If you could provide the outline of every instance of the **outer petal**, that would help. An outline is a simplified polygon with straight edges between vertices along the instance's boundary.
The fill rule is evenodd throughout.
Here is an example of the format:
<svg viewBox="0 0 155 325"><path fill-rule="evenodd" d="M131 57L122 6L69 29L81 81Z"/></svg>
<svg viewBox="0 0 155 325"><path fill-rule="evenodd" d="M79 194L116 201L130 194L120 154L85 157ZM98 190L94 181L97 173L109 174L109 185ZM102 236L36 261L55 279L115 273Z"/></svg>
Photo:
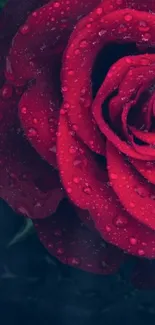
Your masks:
<svg viewBox="0 0 155 325"><path fill-rule="evenodd" d="M107 13L111 11L113 11L117 9L129 8L138 10L150 12L150 11L155 12L155 5L154 1L150 0L115 0L104 0L104 6L105 10Z"/></svg>
<svg viewBox="0 0 155 325"><path fill-rule="evenodd" d="M5 61L12 39L17 31L20 25L24 23L24 22L27 18L30 12L44 4L44 0L26 0L28 1L20 0L22 1L16 0L8 0L4 8L1 10L0 15L0 77L2 81L3 72L5 65Z"/></svg>
<svg viewBox="0 0 155 325"><path fill-rule="evenodd" d="M49 251L53 255L59 259L62 263L70 265L81 269L87 271L102 274L107 274L114 273L118 269L123 258L123 253L117 249L109 245L105 244L98 234L87 229L85 225L79 220L76 213L71 204L67 202L63 202L59 207L56 213L50 217L43 220L36 220L34 224L38 233L40 240Z"/></svg>
<svg viewBox="0 0 155 325"><path fill-rule="evenodd" d="M80 208L89 210L91 216L94 222L95 226L99 231L105 240L123 249L131 254L151 258L155 258L155 235L154 231L136 221L124 210L109 183L108 178L103 166L98 165L92 152L75 137L75 133L68 126L66 117L61 115L58 136L57 151L58 161L61 177L65 188L71 200Z"/></svg>
<svg viewBox="0 0 155 325"><path fill-rule="evenodd" d="M59 104L59 100L55 97L57 97L53 89L46 84L48 83L41 82L34 85L24 92L19 104L19 114L22 126L27 137L37 151L47 162L53 166L56 166L56 136L58 123L59 111L58 112Z"/></svg>
<svg viewBox="0 0 155 325"><path fill-rule="evenodd" d="M55 211L60 201L64 196L59 179L58 173L44 161L40 157L25 139L19 126L19 123L17 119L17 103L15 106L14 97L12 97L12 101L10 98L5 100L0 97L0 107L1 125L0 132L2 132L0 139L0 196L11 205L13 209L20 213L32 218L43 218L49 215Z"/></svg>
<svg viewBox="0 0 155 325"><path fill-rule="evenodd" d="M140 222L145 224L155 230L155 200L153 199L155 196L155 186L151 186L147 183L145 179L141 177L141 175L137 173L128 162L125 161L125 159L110 142L107 142L107 160L108 172L111 183L114 190L118 196L122 204L128 212Z"/></svg>
<svg viewBox="0 0 155 325"><path fill-rule="evenodd" d="M10 54L10 58L14 77L19 83L19 79L26 80L33 77L37 77L36 73L40 66L40 61L43 69L43 61L49 64L49 59L51 59L51 55L59 51L62 52L66 45L69 36L77 20L91 11L101 1L97 0L80 1L74 0L62 0L60 1L50 1L50 3L39 9L32 14L21 28L14 39L12 48Z"/></svg>

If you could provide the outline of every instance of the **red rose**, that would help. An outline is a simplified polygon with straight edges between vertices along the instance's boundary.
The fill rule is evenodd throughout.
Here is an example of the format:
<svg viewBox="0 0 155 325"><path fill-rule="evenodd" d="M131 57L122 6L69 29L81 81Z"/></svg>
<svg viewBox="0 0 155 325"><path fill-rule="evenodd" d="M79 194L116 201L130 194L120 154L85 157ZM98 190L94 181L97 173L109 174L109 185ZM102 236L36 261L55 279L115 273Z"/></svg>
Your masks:
<svg viewBox="0 0 155 325"><path fill-rule="evenodd" d="M87 1L67 0L45 2L33 0L28 2L15 0L8 3L1 14L0 37L2 55L0 72L1 76L0 105L1 140L0 145L0 195L18 212L32 218L41 241L51 254L64 263L89 271L106 274L115 271L124 257L123 251L141 258L155 259L155 104L154 84L155 80L155 56L154 52L155 40L155 5L152 0L91 0Z"/></svg>

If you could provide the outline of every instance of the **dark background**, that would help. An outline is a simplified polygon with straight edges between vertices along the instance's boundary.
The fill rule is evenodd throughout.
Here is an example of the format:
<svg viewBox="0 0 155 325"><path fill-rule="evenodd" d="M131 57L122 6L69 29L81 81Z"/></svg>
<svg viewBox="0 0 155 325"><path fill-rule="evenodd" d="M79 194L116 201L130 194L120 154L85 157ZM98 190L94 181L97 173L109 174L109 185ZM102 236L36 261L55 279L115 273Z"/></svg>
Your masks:
<svg viewBox="0 0 155 325"><path fill-rule="evenodd" d="M31 221L20 216L13 212L11 208L4 202L0 200L0 324L5 325L15 324L44 325L54 324L55 325L111 325L115 324L150 325L155 325L155 290L145 291L136 289L131 285L130 276L132 268L132 259L124 265L116 275L102 276L91 274L63 265L49 255L40 243L37 237Z"/></svg>

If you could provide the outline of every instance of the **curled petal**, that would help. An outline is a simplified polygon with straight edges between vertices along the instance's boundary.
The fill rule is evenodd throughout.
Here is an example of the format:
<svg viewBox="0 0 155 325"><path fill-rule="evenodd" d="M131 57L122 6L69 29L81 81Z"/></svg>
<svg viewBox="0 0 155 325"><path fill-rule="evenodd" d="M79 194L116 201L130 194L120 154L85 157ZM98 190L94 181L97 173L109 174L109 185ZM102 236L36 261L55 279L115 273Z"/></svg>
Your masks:
<svg viewBox="0 0 155 325"><path fill-rule="evenodd" d="M108 274L116 272L120 265L123 259L123 253L118 250L110 245L105 244L103 240L99 236L97 233L87 229L85 225L81 222L71 205L67 202L62 202L59 207L55 214L50 217L43 220L38 220L34 221L34 225L41 241L51 254L59 259L62 263L90 272L101 274Z"/></svg>
<svg viewBox="0 0 155 325"><path fill-rule="evenodd" d="M141 175L137 173L128 162L125 161L125 159L110 142L107 142L107 155L108 172L111 183L114 190L118 196L122 204L128 212L140 222L155 230L155 202L153 198L155 195L155 187L153 186L151 187Z"/></svg>
<svg viewBox="0 0 155 325"><path fill-rule="evenodd" d="M133 135L140 140L149 144L150 145L155 145L155 133L153 132L146 132L139 130L135 129L137 128L131 127L130 128L130 129ZM143 149L143 146L142 147Z"/></svg>
<svg viewBox="0 0 155 325"><path fill-rule="evenodd" d="M142 176L146 178L146 180L147 180L151 183L155 185L155 162L153 161L141 161L137 159L130 159L130 161L132 164Z"/></svg>
<svg viewBox="0 0 155 325"><path fill-rule="evenodd" d="M63 87L62 87L64 99L67 104L67 109L71 124L76 125L76 132L81 139L94 151L102 154L103 146L103 133L111 141L115 142L118 148L127 154L140 159L141 155L136 150L119 139L117 135L113 133L103 119L101 107L103 97L107 98L107 92L109 92L109 86L104 84L104 93L100 99L97 95L93 105L93 111L97 126L94 122L91 114L92 96L91 84L90 80L93 64L97 55L102 47L106 46L109 42L117 42L128 39L128 42L140 42L146 44L146 37L144 40L143 31L139 28L140 21L144 20L150 32L148 42L151 47L154 43L155 39L153 34L154 26L154 22L153 15L149 15L143 12L134 11L129 9L121 10L108 14L104 20L104 11L101 6L93 11L93 20L92 17L92 13L83 19L82 27L81 29L81 24L76 28L71 37L64 57L64 61L62 73L62 77ZM117 83L122 82L122 75L129 69L129 65L127 63L124 70L124 65L121 74L116 73L118 81L113 78L109 78L111 92L117 89ZM125 30L120 31L120 22L126 26ZM150 158L149 155L144 155L141 159L146 160ZM97 125L98 125L102 133L99 133ZM85 133L85 129L87 129L87 139ZM129 31L128 35L126 35L128 29ZM90 141L91 140L92 146L90 146ZM131 16L131 20L127 18Z"/></svg>
<svg viewBox="0 0 155 325"><path fill-rule="evenodd" d="M89 211L96 228L105 240L117 246L131 254L144 257L153 258L155 257L155 232L146 226L140 223L127 213L121 205L118 198L109 184L107 174L103 166L99 166L96 161L92 152L76 137L74 132L69 127L66 117L61 115L60 117L57 144L58 164L62 181L70 199L79 207Z"/></svg>

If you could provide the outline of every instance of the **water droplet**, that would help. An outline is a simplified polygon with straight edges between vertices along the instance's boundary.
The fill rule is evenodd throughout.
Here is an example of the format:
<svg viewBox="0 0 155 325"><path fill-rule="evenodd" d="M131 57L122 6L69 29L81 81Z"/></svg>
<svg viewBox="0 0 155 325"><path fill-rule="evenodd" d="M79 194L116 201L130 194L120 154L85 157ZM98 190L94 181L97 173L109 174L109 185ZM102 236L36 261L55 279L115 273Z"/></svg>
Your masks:
<svg viewBox="0 0 155 325"><path fill-rule="evenodd" d="M49 249L54 247L52 243L50 243L47 245Z"/></svg>
<svg viewBox="0 0 155 325"><path fill-rule="evenodd" d="M73 74L74 76L74 71L73 70L69 70L68 73L68 75L72 76Z"/></svg>
<svg viewBox="0 0 155 325"><path fill-rule="evenodd" d="M144 250L140 249L138 251L138 255L140 256L144 256L145 254Z"/></svg>
<svg viewBox="0 0 155 325"><path fill-rule="evenodd" d="M76 153L77 149L76 147L72 146L70 146L69 151L69 153L73 154Z"/></svg>
<svg viewBox="0 0 155 325"><path fill-rule="evenodd" d="M31 215L27 209L27 208L21 205L17 205L17 209L16 207L17 212L28 217L31 217Z"/></svg>
<svg viewBox="0 0 155 325"><path fill-rule="evenodd" d="M131 208L134 208L135 206L136 205L132 202L129 203L129 204Z"/></svg>
<svg viewBox="0 0 155 325"><path fill-rule="evenodd" d="M137 243L137 239L133 237L132 236L129 240L131 245L136 245Z"/></svg>
<svg viewBox="0 0 155 325"><path fill-rule="evenodd" d="M6 85L5 84L1 90L2 97L5 99L7 99L11 98L13 93L13 89L11 85L7 84Z"/></svg>
<svg viewBox="0 0 155 325"><path fill-rule="evenodd" d="M147 32L150 28L147 23L146 21L140 21L139 24L138 28L140 31Z"/></svg>
<svg viewBox="0 0 155 325"><path fill-rule="evenodd" d="M67 86L63 86L62 88L62 92L67 92L68 91L68 87Z"/></svg>
<svg viewBox="0 0 155 325"><path fill-rule="evenodd" d="M133 18L131 14L126 14L124 17L125 21L130 22Z"/></svg>
<svg viewBox="0 0 155 325"><path fill-rule="evenodd" d="M89 186L87 186L83 188L83 192L88 195L90 195L92 192L92 188Z"/></svg>
<svg viewBox="0 0 155 325"><path fill-rule="evenodd" d="M25 24L26 25L24 25L20 28L20 32L24 35L28 33L29 31L29 26Z"/></svg>
<svg viewBox="0 0 155 325"><path fill-rule="evenodd" d="M37 12L35 10L32 14L33 17L37 17Z"/></svg>
<svg viewBox="0 0 155 325"><path fill-rule="evenodd" d="M77 257L70 257L66 260L68 260L68 263L74 266L79 266L81 263L81 259Z"/></svg>
<svg viewBox="0 0 155 325"><path fill-rule="evenodd" d="M72 128L75 132L76 131L78 130L78 126L76 124L72 124Z"/></svg>
<svg viewBox="0 0 155 325"><path fill-rule="evenodd" d="M60 3L58 2L54 2L53 7L55 8L59 8L60 7Z"/></svg>
<svg viewBox="0 0 155 325"><path fill-rule="evenodd" d="M68 186L67 191L69 194L72 192L72 189L69 187Z"/></svg>
<svg viewBox="0 0 155 325"><path fill-rule="evenodd" d="M58 248L56 251L57 254L59 255L63 255L65 252L66 251L62 248Z"/></svg>
<svg viewBox="0 0 155 325"><path fill-rule="evenodd" d="M142 41L145 41L146 42L150 40L151 36L151 34L147 33L146 33L142 35Z"/></svg>
<svg viewBox="0 0 155 325"><path fill-rule="evenodd" d="M114 225L119 228L120 226L120 228L126 226L128 223L128 219L126 217L119 215L115 217L113 221Z"/></svg>
<svg viewBox="0 0 155 325"><path fill-rule="evenodd" d="M61 237L62 235L62 231L59 229L57 229L54 231L54 235L57 237Z"/></svg>
<svg viewBox="0 0 155 325"><path fill-rule="evenodd" d="M81 166L82 164L82 160L80 159L75 159L73 163L73 164L76 168L76 166Z"/></svg>
<svg viewBox="0 0 155 325"><path fill-rule="evenodd" d="M79 55L80 54L80 50L79 49L75 49L74 53L75 55Z"/></svg>
<svg viewBox="0 0 155 325"><path fill-rule="evenodd" d="M62 108L61 107L60 113L61 115L65 115L66 113L66 109Z"/></svg>
<svg viewBox="0 0 155 325"><path fill-rule="evenodd" d="M111 232L111 227L107 225L106 224L106 228L105 226L107 232Z"/></svg>
<svg viewBox="0 0 155 325"><path fill-rule="evenodd" d="M103 8L97 8L96 11L97 14L100 15L102 14L103 10Z"/></svg>
<svg viewBox="0 0 155 325"><path fill-rule="evenodd" d="M82 40L80 43L80 48L86 48L88 45L88 41L86 40Z"/></svg>
<svg viewBox="0 0 155 325"><path fill-rule="evenodd" d="M78 184L80 181L81 180L77 177L73 177L73 182L76 184Z"/></svg>
<svg viewBox="0 0 155 325"><path fill-rule="evenodd" d="M140 186L136 188L135 187L135 191L140 197L145 198L147 195L148 197L148 193L147 189L143 188L145 187Z"/></svg>
<svg viewBox="0 0 155 325"><path fill-rule="evenodd" d="M127 57L125 59L126 63L131 64L132 62L131 58Z"/></svg>
<svg viewBox="0 0 155 325"><path fill-rule="evenodd" d="M111 172L110 177L112 180L117 180L118 179L118 175L114 173L112 173Z"/></svg>
<svg viewBox="0 0 155 325"><path fill-rule="evenodd" d="M27 112L27 108L26 107L22 107L21 109L21 113L24 114L28 113Z"/></svg>
<svg viewBox="0 0 155 325"><path fill-rule="evenodd" d="M37 133L37 132L34 128L30 128L28 131L28 137L36 137Z"/></svg>
<svg viewBox="0 0 155 325"><path fill-rule="evenodd" d="M101 29L98 34L101 38L103 35L105 35L106 31L107 30Z"/></svg>

